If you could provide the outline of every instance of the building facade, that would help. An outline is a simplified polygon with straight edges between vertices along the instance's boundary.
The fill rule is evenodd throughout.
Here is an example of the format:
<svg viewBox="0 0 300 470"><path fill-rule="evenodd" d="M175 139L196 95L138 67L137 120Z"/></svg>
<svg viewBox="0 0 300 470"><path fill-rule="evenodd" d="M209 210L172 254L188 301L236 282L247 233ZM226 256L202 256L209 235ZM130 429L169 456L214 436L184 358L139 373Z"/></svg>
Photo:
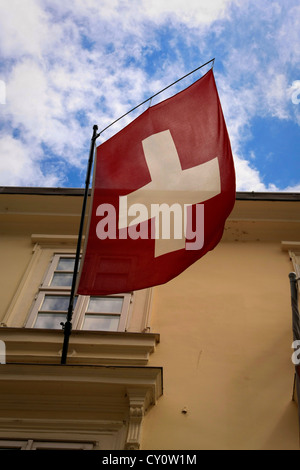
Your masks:
<svg viewBox="0 0 300 470"><path fill-rule="evenodd" d="M26 449L149 450L255 449L299 449L298 406L293 399L294 367L292 360L292 325L289 274L293 270L300 276L300 194L237 193L235 207L227 221L221 243L211 252L167 284L135 292L104 297L76 297L66 366L60 364L64 337L62 325L66 318L83 196L81 189L0 188L0 252L1 256L0 357L0 448Z"/></svg>

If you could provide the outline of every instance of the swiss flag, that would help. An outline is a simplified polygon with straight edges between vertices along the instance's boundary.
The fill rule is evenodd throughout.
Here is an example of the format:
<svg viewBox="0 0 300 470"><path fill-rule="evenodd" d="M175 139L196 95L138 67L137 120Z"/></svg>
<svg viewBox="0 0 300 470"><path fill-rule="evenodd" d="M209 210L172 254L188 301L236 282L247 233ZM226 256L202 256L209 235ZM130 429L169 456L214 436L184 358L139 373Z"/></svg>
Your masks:
<svg viewBox="0 0 300 470"><path fill-rule="evenodd" d="M88 229L77 289L78 294L95 296L129 292L165 283L175 277L217 245L222 236L225 222L233 207L235 200L235 174L230 143L212 69L194 84L172 97L148 109L129 125L97 148L96 153L93 188Z"/></svg>

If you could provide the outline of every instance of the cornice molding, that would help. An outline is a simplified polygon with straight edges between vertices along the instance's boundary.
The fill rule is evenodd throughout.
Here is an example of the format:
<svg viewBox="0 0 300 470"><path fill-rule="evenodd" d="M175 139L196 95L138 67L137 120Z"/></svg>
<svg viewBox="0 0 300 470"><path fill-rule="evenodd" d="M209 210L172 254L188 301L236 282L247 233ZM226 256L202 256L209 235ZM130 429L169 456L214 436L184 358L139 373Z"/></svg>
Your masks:
<svg viewBox="0 0 300 470"><path fill-rule="evenodd" d="M79 364L85 364L125 366L144 366L148 364L149 356L154 352L159 341L159 334L151 333L109 332L103 332L79 330L73 330L70 338L69 351L67 362L72 365ZM13 363L60 364L63 340L63 336L61 331L48 329L20 328L12 328L3 326L0 330L0 339L6 343L6 363Z"/></svg>
<svg viewBox="0 0 300 470"><path fill-rule="evenodd" d="M142 421L144 416L156 403L163 392L162 385L162 367L138 367L66 365L23 364L8 364L0 366L0 414L5 411L5 419L0 418L0 437L8 438L7 432L20 439L23 433L35 433L39 436L41 432L45 434L52 432L54 440L64 430L68 435L83 434L87 440L99 441L101 449L101 436L110 434L121 441L117 448L138 450L140 446ZM38 420L32 418L39 416Z"/></svg>

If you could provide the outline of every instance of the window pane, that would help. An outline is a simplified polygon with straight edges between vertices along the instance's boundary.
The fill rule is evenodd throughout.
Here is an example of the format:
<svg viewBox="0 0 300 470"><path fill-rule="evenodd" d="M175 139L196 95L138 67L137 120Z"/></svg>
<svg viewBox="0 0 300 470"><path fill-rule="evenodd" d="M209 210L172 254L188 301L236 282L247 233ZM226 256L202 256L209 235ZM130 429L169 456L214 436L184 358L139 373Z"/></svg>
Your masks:
<svg viewBox="0 0 300 470"><path fill-rule="evenodd" d="M74 271L75 259L73 258L65 258L61 257L58 263L56 270L61 271Z"/></svg>
<svg viewBox="0 0 300 470"><path fill-rule="evenodd" d="M54 296L46 295L44 301L42 305L41 311L67 311L68 309L69 301L69 297L67 296Z"/></svg>
<svg viewBox="0 0 300 470"><path fill-rule="evenodd" d="M39 313L37 317L36 324L35 322L34 328L39 328L58 329L62 329L61 322L65 323L66 319L66 314L61 314L43 313Z"/></svg>
<svg viewBox="0 0 300 470"><path fill-rule="evenodd" d="M83 326L83 330L88 330L109 331L116 331L118 330L119 320L120 317L115 315L85 315L85 318Z"/></svg>
<svg viewBox="0 0 300 470"><path fill-rule="evenodd" d="M88 312L111 313L121 313L123 304L123 298L121 297L92 297L89 302L89 305L87 310Z"/></svg>
<svg viewBox="0 0 300 470"><path fill-rule="evenodd" d="M73 273L54 273L50 286L64 286L69 287L72 285Z"/></svg>

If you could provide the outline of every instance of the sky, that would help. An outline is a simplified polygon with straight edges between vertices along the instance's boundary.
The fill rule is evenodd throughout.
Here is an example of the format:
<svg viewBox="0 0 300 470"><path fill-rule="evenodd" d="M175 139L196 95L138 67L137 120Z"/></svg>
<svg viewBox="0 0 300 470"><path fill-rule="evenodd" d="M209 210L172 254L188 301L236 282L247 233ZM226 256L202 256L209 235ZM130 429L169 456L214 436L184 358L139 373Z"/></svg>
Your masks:
<svg viewBox="0 0 300 470"><path fill-rule="evenodd" d="M98 124L99 132L108 127L97 140L98 145L117 132L147 108L147 103L114 124L110 124L134 107L181 77L214 58L214 74L230 138L235 164L237 191L300 192L300 4L297 0L65 0L0 0L0 186L84 188L90 143L94 124ZM152 105L176 93L196 80L210 68L209 64L151 100Z"/></svg>

